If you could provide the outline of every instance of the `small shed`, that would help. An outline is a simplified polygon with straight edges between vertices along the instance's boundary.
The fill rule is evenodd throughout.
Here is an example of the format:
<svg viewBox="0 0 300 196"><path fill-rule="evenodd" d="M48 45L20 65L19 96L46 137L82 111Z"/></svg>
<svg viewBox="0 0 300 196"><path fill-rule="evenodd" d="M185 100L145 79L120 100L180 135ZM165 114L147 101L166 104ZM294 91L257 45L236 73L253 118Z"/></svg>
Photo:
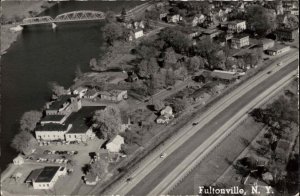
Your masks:
<svg viewBox="0 0 300 196"><path fill-rule="evenodd" d="M22 165L24 162L24 158L20 155L17 156L17 157L13 159L13 164L16 165Z"/></svg>

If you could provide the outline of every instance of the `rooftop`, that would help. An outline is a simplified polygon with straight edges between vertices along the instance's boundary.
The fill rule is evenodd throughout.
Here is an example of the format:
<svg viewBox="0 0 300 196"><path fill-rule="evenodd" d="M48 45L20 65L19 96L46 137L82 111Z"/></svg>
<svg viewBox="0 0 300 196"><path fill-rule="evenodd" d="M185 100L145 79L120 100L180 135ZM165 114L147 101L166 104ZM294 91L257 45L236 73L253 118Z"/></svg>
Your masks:
<svg viewBox="0 0 300 196"><path fill-rule="evenodd" d="M242 22L246 22L243 20L235 20L233 21L228 21L228 24L237 24Z"/></svg>
<svg viewBox="0 0 300 196"><path fill-rule="evenodd" d="M40 174L42 172L43 168L38 168L40 169L36 169L32 171L31 172L27 178L26 178L25 182L28 183L33 181L37 179L37 178Z"/></svg>
<svg viewBox="0 0 300 196"><path fill-rule="evenodd" d="M69 102L71 97L74 97L78 95L63 95L61 96L50 105L48 109L51 110L56 110L60 109L63 105L64 103Z"/></svg>
<svg viewBox="0 0 300 196"><path fill-rule="evenodd" d="M267 49L270 51L276 51L280 50L284 48L290 47L290 46L278 44L279 45L275 45L274 47Z"/></svg>
<svg viewBox="0 0 300 196"><path fill-rule="evenodd" d="M69 117L66 122L66 124L71 124L73 125L71 129L67 132L70 133L84 133L88 130L90 126L88 126L89 122L88 121L93 115L96 110L101 110L105 109L105 106L96 106L98 107L90 106L85 106L87 107L82 107L78 112L72 113Z"/></svg>
<svg viewBox="0 0 300 196"><path fill-rule="evenodd" d="M95 89L89 89L86 93L85 95L88 96L92 96L100 92Z"/></svg>
<svg viewBox="0 0 300 196"><path fill-rule="evenodd" d="M48 167L44 167L41 172L35 180L35 182L51 182L51 181L57 172L60 168L60 166L46 166Z"/></svg>
<svg viewBox="0 0 300 196"><path fill-rule="evenodd" d="M234 34L233 37L233 39L240 39L245 38L250 36L246 34Z"/></svg>
<svg viewBox="0 0 300 196"><path fill-rule="evenodd" d="M62 124L52 123L47 123L43 125L39 125L36 127L36 131L65 131L67 130L69 125L68 124L60 125Z"/></svg>
<svg viewBox="0 0 300 196"><path fill-rule="evenodd" d="M232 72L219 70L214 70L211 74L212 77L217 78L228 80L231 80L236 78L237 77L236 72Z"/></svg>
<svg viewBox="0 0 300 196"><path fill-rule="evenodd" d="M64 115L49 115L45 116L45 117L40 120L42 121L60 121L66 116Z"/></svg>

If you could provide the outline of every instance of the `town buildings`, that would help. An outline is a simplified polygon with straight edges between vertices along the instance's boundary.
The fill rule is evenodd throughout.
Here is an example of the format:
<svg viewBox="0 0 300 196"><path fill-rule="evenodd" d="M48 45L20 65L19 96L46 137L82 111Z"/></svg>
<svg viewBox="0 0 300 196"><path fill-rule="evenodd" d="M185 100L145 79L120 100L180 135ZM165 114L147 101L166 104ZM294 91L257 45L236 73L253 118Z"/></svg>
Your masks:
<svg viewBox="0 0 300 196"><path fill-rule="evenodd" d="M132 40L137 39L144 36L144 34L143 29L133 29L130 33L129 37L129 41L134 41Z"/></svg>
<svg viewBox="0 0 300 196"><path fill-rule="evenodd" d="M157 123L162 124L169 123L169 121L173 118L174 118L172 107L168 106L165 107L165 108L160 111L160 115L156 120Z"/></svg>
<svg viewBox="0 0 300 196"><path fill-rule="evenodd" d="M175 14L173 15L167 15L167 22L172 23L177 23L182 20L182 16L178 15L180 14Z"/></svg>
<svg viewBox="0 0 300 196"><path fill-rule="evenodd" d="M246 21L236 20L234 21L232 21L228 22L228 33L240 33L244 31L245 29L246 31Z"/></svg>
<svg viewBox="0 0 300 196"><path fill-rule="evenodd" d="M128 90L113 90L109 91L105 91L99 92L99 95L100 99L110 101L114 101L116 102L121 101L128 98L127 91Z"/></svg>
<svg viewBox="0 0 300 196"><path fill-rule="evenodd" d="M13 164L16 165L22 165L24 162L24 158L19 154L18 156L13 159Z"/></svg>
<svg viewBox="0 0 300 196"><path fill-rule="evenodd" d="M262 38L261 43L263 50L266 50L270 48L274 47L275 43L275 41L271 39L263 39Z"/></svg>
<svg viewBox="0 0 300 196"><path fill-rule="evenodd" d="M249 37L248 35L235 35L231 40L231 47L237 49L239 49L245 46L248 46L250 44Z"/></svg>
<svg viewBox="0 0 300 196"><path fill-rule="evenodd" d="M277 29L275 33L278 40L287 41L293 41L295 39L299 32L298 29L291 29L279 28L281 29Z"/></svg>
<svg viewBox="0 0 300 196"><path fill-rule="evenodd" d="M66 169L65 167L57 166L48 166L43 168L37 169L32 171L28 177L27 176L26 182L32 184L34 189L52 189L59 178L61 176L67 175L66 174Z"/></svg>
<svg viewBox="0 0 300 196"><path fill-rule="evenodd" d="M106 149L110 152L119 152L121 149L122 144L124 144L124 138L122 136L118 135L116 136L110 141L106 144Z"/></svg>
<svg viewBox="0 0 300 196"><path fill-rule="evenodd" d="M238 76L237 72L224 71L220 70L215 70L211 73L211 77L217 79L225 81L229 81L227 82L234 80L238 78Z"/></svg>
<svg viewBox="0 0 300 196"><path fill-rule="evenodd" d="M290 46L282 45L275 45L275 46L266 50L266 53L272 56L275 56L286 52L290 50Z"/></svg>

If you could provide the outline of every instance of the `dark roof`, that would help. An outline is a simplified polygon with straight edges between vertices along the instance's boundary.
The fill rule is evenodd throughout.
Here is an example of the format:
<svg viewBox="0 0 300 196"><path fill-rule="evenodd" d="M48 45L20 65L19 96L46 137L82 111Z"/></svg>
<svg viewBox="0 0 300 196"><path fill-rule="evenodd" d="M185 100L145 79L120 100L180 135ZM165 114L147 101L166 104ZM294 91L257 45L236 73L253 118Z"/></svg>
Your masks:
<svg viewBox="0 0 300 196"><path fill-rule="evenodd" d="M63 124L65 125L53 123L47 123L43 125L39 125L36 127L36 131L66 131L68 127L68 124Z"/></svg>
<svg viewBox="0 0 300 196"><path fill-rule="evenodd" d="M241 39L242 38L249 37L249 35L245 34L235 34L234 33L233 38Z"/></svg>
<svg viewBox="0 0 300 196"><path fill-rule="evenodd" d="M49 107L50 110L56 110L60 109L63 105L64 103L69 102L69 101L71 97L71 95L63 95L61 96L53 102L52 103Z"/></svg>
<svg viewBox="0 0 300 196"><path fill-rule="evenodd" d="M86 92L85 96L92 96L99 92L100 91L98 91L95 89L90 89Z"/></svg>
<svg viewBox="0 0 300 196"><path fill-rule="evenodd" d="M60 166L46 166L48 167L44 167L43 169L36 179L35 182L51 182L51 181L57 172L60 168Z"/></svg>
<svg viewBox="0 0 300 196"><path fill-rule="evenodd" d="M28 183L36 180L40 173L42 172L43 168L39 168L41 169L36 169L32 171L31 171L30 175L26 178L25 182Z"/></svg>
<svg viewBox="0 0 300 196"><path fill-rule="evenodd" d="M42 121L60 121L66 116L64 115L49 115L45 116L45 117L40 120Z"/></svg>
<svg viewBox="0 0 300 196"><path fill-rule="evenodd" d="M70 133L85 133L89 128L87 120L92 117L95 111L98 110L102 110L106 108L105 106L96 106L98 107L91 106L87 106L82 108L77 112L73 113L70 115L65 123L68 124L72 124L72 128L67 132Z"/></svg>

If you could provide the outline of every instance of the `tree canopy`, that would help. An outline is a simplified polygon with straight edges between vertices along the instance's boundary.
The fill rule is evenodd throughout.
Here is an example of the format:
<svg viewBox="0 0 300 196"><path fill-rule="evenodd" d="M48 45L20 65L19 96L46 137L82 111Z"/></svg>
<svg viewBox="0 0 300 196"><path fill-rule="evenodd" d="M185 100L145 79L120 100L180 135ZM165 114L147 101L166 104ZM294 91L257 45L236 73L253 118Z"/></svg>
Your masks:
<svg viewBox="0 0 300 196"><path fill-rule="evenodd" d="M116 23L112 23L107 23L103 28L103 35L105 40L107 44L112 45L115 41L123 39L124 34L124 30L122 26Z"/></svg>
<svg viewBox="0 0 300 196"><path fill-rule="evenodd" d="M26 131L21 131L16 135L12 141L11 146L19 152L20 152L26 155L30 154L35 150L37 146L37 142L35 138L34 138L32 134Z"/></svg>
<svg viewBox="0 0 300 196"><path fill-rule="evenodd" d="M40 120L42 116L42 113L39 111L29 111L24 113L20 120L20 128L22 131L26 131L30 132L34 130L37 124Z"/></svg>
<svg viewBox="0 0 300 196"><path fill-rule="evenodd" d="M56 82L51 82L50 81L49 86L54 95L58 97L62 95L66 94L66 89L62 86L60 85Z"/></svg>
<svg viewBox="0 0 300 196"><path fill-rule="evenodd" d="M118 134L121 127L121 116L119 108L118 108L114 106L108 106L103 110L99 110L95 111L94 115L92 119L93 122L96 126L96 130L100 132L104 138L105 139L111 139L115 137Z"/></svg>
<svg viewBox="0 0 300 196"><path fill-rule="evenodd" d="M108 162L106 160L102 159L98 160L94 162L90 165L89 172L90 172L95 175L96 175L100 178L103 178L108 171Z"/></svg>

